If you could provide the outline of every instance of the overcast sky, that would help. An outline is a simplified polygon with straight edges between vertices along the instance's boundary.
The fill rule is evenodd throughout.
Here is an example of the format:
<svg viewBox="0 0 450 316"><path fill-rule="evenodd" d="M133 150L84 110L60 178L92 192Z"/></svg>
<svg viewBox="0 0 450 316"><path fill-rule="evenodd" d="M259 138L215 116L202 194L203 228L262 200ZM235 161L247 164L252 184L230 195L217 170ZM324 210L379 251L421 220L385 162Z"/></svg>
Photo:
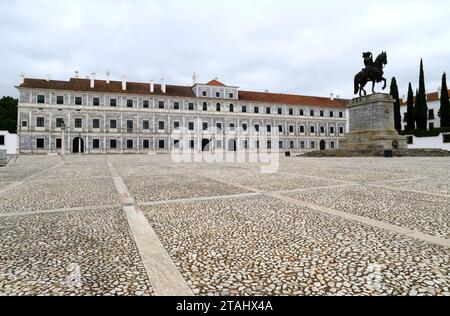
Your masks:
<svg viewBox="0 0 450 316"><path fill-rule="evenodd" d="M113 79L119 80L124 73L130 80L148 82L151 78L159 81L163 74L169 84L191 85L193 71L199 72L201 83L217 77L226 84L239 86L241 89L325 96L329 96L330 92L349 98L353 97L353 76L363 68L362 51L371 50L375 56L383 50L387 50L389 61L386 71L386 78L397 77L403 95L410 80L416 88L420 58L424 57L427 90L437 90L443 71L450 72L450 1L440 0L417 1L411 0L342 1L256 0L83 0L0 0L0 41L0 95L18 95L14 87L18 82L18 74L23 71L27 77L37 77L67 80L77 69L83 77L95 71L98 78L104 79L105 69L111 69Z"/></svg>

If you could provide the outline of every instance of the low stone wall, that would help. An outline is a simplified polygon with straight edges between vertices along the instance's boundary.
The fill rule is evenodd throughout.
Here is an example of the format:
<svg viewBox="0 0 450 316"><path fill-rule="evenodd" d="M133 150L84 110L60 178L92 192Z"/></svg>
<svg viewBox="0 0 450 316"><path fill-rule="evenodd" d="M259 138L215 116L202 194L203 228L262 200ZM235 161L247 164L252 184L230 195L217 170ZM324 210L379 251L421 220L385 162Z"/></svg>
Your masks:
<svg viewBox="0 0 450 316"><path fill-rule="evenodd" d="M323 157L321 158L330 157L385 157L385 150L362 150L358 151L344 150L327 150L325 151L316 151L297 156L300 157ZM406 150L392 150L393 157L450 157L450 152L445 150L433 149L408 149Z"/></svg>
<svg viewBox="0 0 450 316"><path fill-rule="evenodd" d="M6 149L2 149L1 151L0 149L0 167L5 166L7 163L7 153Z"/></svg>

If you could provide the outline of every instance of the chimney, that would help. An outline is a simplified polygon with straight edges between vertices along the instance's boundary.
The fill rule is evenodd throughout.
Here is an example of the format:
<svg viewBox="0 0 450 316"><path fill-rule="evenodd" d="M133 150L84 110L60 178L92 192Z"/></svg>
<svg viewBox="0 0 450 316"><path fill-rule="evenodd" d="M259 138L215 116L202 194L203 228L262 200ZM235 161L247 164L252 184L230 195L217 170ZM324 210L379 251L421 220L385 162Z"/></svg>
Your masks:
<svg viewBox="0 0 450 316"><path fill-rule="evenodd" d="M150 80L150 92L153 93L154 93L154 80Z"/></svg>
<svg viewBox="0 0 450 316"><path fill-rule="evenodd" d="M165 95L166 91L166 86L165 79L164 76L161 80L161 89L162 93L164 93Z"/></svg>
<svg viewBox="0 0 450 316"><path fill-rule="evenodd" d="M438 93L438 99L442 98L441 97L442 87L438 87L437 91Z"/></svg>
<svg viewBox="0 0 450 316"><path fill-rule="evenodd" d="M19 85L25 84L24 83L25 79L25 75L22 73L20 73L19 78L20 78L19 81Z"/></svg>
<svg viewBox="0 0 450 316"><path fill-rule="evenodd" d="M193 85L196 85L198 82L198 75L195 71L193 74Z"/></svg>
<svg viewBox="0 0 450 316"><path fill-rule="evenodd" d="M51 81L50 80L50 76L51 75L47 74L46 79L47 82Z"/></svg>
<svg viewBox="0 0 450 316"><path fill-rule="evenodd" d="M334 93L330 93L330 98L333 102L334 98Z"/></svg>
<svg viewBox="0 0 450 316"><path fill-rule="evenodd" d="M125 91L126 91L127 87L127 77L128 76L124 75L122 77L122 90Z"/></svg>
<svg viewBox="0 0 450 316"><path fill-rule="evenodd" d="M92 90L95 86L95 82L96 74L94 71L92 74L91 72L90 83L90 87Z"/></svg>
<svg viewBox="0 0 450 316"><path fill-rule="evenodd" d="M79 78L79 71L75 71L75 78Z"/></svg>
<svg viewBox="0 0 450 316"><path fill-rule="evenodd" d="M109 69L106 71L106 83L109 84L110 82L111 73Z"/></svg>

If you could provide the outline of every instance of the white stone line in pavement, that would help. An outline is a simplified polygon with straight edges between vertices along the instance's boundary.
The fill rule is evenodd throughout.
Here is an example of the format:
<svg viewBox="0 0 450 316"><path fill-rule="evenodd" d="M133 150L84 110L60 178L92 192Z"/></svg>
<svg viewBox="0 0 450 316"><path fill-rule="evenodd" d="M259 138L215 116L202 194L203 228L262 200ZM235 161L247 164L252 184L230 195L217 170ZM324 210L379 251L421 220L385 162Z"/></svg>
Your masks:
<svg viewBox="0 0 450 316"><path fill-rule="evenodd" d="M445 247L450 248L450 240L437 237L395 225L376 220L366 217L356 215L321 206L295 199L271 192L266 192L265 195L296 205L301 206L324 213L340 217L345 219L354 221L373 227L397 233L405 236L411 238L423 241ZM220 180L220 182L246 189L252 191L258 191L249 187L234 184L228 181ZM218 181L213 178L209 177L212 180ZM203 176L207 178L209 176Z"/></svg>
<svg viewBox="0 0 450 316"><path fill-rule="evenodd" d="M113 177L109 176L87 176L85 177L68 177L64 179L61 179L61 177L57 178L50 178L34 179L28 181L30 182L51 182L65 180L83 180L90 179L88 180L105 179L110 179Z"/></svg>
<svg viewBox="0 0 450 316"><path fill-rule="evenodd" d="M349 184L342 184L336 185L320 186L316 187L304 188L289 190L269 191L265 191L268 193L284 194L289 193L308 192L318 190L328 189L343 188L356 186L360 186L360 184L356 184L353 183Z"/></svg>
<svg viewBox="0 0 450 316"><path fill-rule="evenodd" d="M450 196L449 194L434 193L425 191L420 191L402 188L388 186L376 184L368 184L368 186L374 187L387 189L397 191L404 192L408 192L420 194L430 195L434 196L441 197L449 198Z"/></svg>
<svg viewBox="0 0 450 316"><path fill-rule="evenodd" d="M199 202L217 200L229 199L240 198L250 197L257 196L261 196L263 195L262 191L261 193L248 193L236 194L217 196L204 197L192 198L181 199L167 200L163 200L151 202L143 202L137 204L140 206L151 206L160 205L173 204L180 203Z"/></svg>
<svg viewBox="0 0 450 316"><path fill-rule="evenodd" d="M277 194L272 194L268 193L267 195L292 204L309 208L320 212L325 213L343 218L349 220L354 221L370 226L394 232L403 235L407 237L412 238L430 243L448 248L450 248L450 240L437 237L391 224L361 216L356 215L321 206Z"/></svg>
<svg viewBox="0 0 450 316"><path fill-rule="evenodd" d="M399 183L412 181L416 181L434 179L430 177L415 177L413 178L400 179L392 180L387 180L373 181L366 184L382 184Z"/></svg>
<svg viewBox="0 0 450 316"><path fill-rule="evenodd" d="M121 207L122 205L118 204L114 204L112 205L106 205L86 207L64 208L60 209L42 210L32 211L16 212L4 213L0 214L0 218L9 217L17 217L31 215L47 214L51 213L72 212L83 211L100 210L98 211L104 210L108 210Z"/></svg>
<svg viewBox="0 0 450 316"><path fill-rule="evenodd" d="M297 176L302 177L315 179L322 180L330 181L339 182L346 184L351 184L355 185L360 183L353 181L342 180L331 178L321 177L309 175L305 175L297 173L281 171L277 172L280 174L284 174Z"/></svg>
<svg viewBox="0 0 450 316"><path fill-rule="evenodd" d="M156 296L193 296L193 292L167 252L143 213L135 204L133 199L122 179L112 163L108 160L108 165L111 171L116 188L130 227L135 242L154 292Z"/></svg>
<svg viewBox="0 0 450 316"><path fill-rule="evenodd" d="M37 173L24 178L24 179L17 181L16 181L11 184L4 187L0 189L0 193L2 193L19 186L31 181L41 175L49 171L60 167L64 165L66 163L63 161L56 165L45 169Z"/></svg>

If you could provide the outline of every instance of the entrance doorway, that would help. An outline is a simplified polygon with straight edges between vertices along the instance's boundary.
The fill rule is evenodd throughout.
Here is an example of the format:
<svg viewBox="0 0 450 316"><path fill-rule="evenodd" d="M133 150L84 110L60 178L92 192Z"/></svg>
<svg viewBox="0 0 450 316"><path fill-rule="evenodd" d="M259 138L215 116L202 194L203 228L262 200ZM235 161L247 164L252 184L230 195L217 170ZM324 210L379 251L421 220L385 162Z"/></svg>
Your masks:
<svg viewBox="0 0 450 316"><path fill-rule="evenodd" d="M326 149L326 142L323 140L321 140L320 145L320 150L323 151Z"/></svg>
<svg viewBox="0 0 450 316"><path fill-rule="evenodd" d="M79 137L75 137L77 138L74 138L73 143L72 152L76 154L80 153L84 153L85 150L84 146L84 142L83 138Z"/></svg>
<svg viewBox="0 0 450 316"><path fill-rule="evenodd" d="M211 151L211 141L208 139L203 139L202 142L202 151L204 152Z"/></svg>
<svg viewBox="0 0 450 316"><path fill-rule="evenodd" d="M229 139L228 146L228 151L232 152L236 152L237 150L237 143L236 139L231 139L230 141Z"/></svg>

